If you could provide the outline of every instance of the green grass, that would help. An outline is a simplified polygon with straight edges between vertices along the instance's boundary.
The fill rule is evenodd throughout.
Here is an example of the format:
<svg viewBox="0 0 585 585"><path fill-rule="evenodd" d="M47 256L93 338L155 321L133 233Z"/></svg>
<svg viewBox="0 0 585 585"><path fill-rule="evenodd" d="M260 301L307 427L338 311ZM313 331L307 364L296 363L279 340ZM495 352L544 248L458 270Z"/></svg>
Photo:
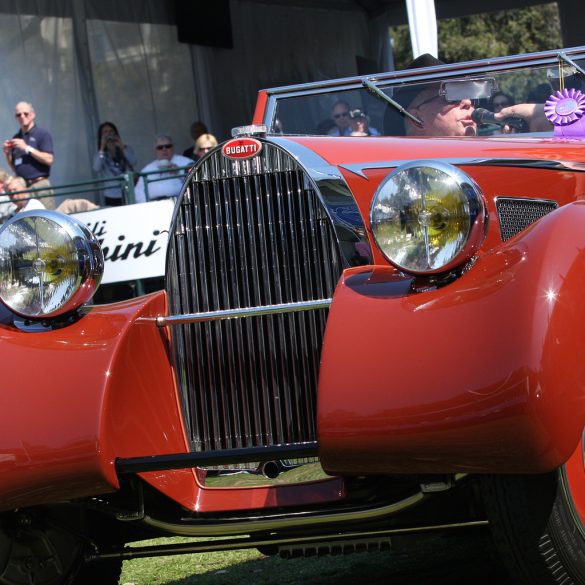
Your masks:
<svg viewBox="0 0 585 585"><path fill-rule="evenodd" d="M386 585L505 585L509 582L485 538L475 532L462 535L443 537L436 536L412 543L407 547L387 552L361 553L346 556L320 557L286 560L275 557L267 557L255 550L163 557L125 561L120 583L124 585L345 585L353 584ZM139 543L143 545L152 545L164 539ZM186 542L190 539L174 538L170 542Z"/></svg>

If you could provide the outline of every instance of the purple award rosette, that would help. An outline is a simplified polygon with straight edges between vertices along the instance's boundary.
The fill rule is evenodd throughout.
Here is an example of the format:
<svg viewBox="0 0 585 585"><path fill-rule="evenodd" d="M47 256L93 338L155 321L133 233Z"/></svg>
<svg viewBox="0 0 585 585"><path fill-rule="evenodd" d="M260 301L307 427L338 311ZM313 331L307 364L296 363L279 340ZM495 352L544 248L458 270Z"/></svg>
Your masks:
<svg viewBox="0 0 585 585"><path fill-rule="evenodd" d="M566 137L585 137L585 94L579 90L572 88L557 91L548 99L544 106L545 115L554 126L554 135Z"/></svg>

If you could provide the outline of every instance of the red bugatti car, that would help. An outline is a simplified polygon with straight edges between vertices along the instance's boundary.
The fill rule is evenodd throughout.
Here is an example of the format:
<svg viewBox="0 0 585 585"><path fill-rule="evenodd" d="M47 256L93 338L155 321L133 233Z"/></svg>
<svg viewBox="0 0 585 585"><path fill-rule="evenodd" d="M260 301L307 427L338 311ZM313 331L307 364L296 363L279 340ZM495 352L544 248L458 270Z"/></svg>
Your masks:
<svg viewBox="0 0 585 585"><path fill-rule="evenodd" d="M4 368L0 405L0 585L117 584L123 558L245 547L285 556L388 547L396 536L473 527L490 528L519 583L585 583L585 346L579 341L585 313L581 295L585 280L585 47L449 65L427 57L408 70L261 91L252 125L235 129L234 137L200 159L185 182L169 229L165 290L108 305L91 304L104 267L97 239L81 221L46 210L18 213L0 228L0 345ZM126 548L126 543L169 534L197 537L192 544ZM536 87L547 91L544 103L530 101Z"/></svg>

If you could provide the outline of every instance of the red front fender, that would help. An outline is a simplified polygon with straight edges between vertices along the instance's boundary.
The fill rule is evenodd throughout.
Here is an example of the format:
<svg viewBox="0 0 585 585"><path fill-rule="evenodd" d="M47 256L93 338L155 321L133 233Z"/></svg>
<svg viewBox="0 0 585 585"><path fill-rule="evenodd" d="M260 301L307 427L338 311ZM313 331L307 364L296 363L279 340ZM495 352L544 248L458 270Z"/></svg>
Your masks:
<svg viewBox="0 0 585 585"><path fill-rule="evenodd" d="M564 463L577 446L585 421L585 345L582 340L585 323L585 203L577 202L558 209L513 239L479 258L474 267L454 282L434 291L412 293L409 280L387 267L366 267L346 271L336 291L326 330L319 387L318 418L320 453L325 470L332 473L357 473L546 472Z"/></svg>
<svg viewBox="0 0 585 585"><path fill-rule="evenodd" d="M27 333L8 326L0 326L0 343L4 368L0 396L0 510L93 495L114 490L119 485L113 462L119 457L173 453L187 450L164 336L152 321L142 322L141 317L155 317L165 312L164 293L153 295L115 304L92 308L87 315L74 324L54 331Z"/></svg>

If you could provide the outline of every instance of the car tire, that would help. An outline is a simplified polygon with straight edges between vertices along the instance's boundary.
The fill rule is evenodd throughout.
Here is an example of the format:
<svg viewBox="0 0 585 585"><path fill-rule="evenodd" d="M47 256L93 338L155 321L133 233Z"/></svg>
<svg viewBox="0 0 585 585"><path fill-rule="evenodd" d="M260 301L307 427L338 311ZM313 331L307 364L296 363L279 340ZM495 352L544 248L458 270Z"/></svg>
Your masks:
<svg viewBox="0 0 585 585"><path fill-rule="evenodd" d="M583 463L583 451L581 443L568 462L557 471L542 475L511 475L489 476L482 478L483 497L495 544L512 574L520 583L538 585L585 585L585 471Z"/></svg>

